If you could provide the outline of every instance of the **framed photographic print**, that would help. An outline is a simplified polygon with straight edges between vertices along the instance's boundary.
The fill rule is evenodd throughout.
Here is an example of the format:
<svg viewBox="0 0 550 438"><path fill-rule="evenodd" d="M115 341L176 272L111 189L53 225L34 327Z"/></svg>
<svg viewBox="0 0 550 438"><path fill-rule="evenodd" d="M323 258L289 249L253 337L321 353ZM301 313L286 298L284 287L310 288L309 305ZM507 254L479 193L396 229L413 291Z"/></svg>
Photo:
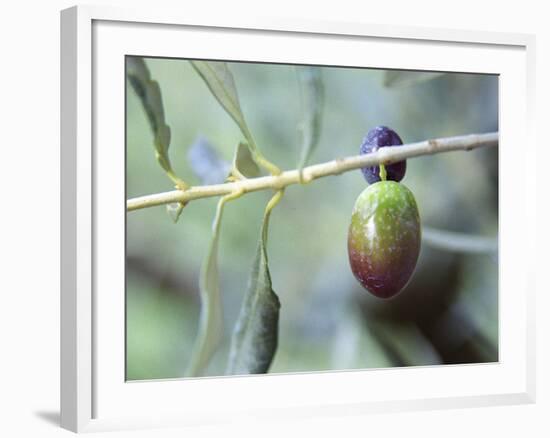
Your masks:
<svg viewBox="0 0 550 438"><path fill-rule="evenodd" d="M533 36L354 24L219 19L182 14L75 6L62 12L62 389L61 426L78 431L216 423L243 418L291 417L533 402L534 372L532 275L528 257L534 238L534 217L527 213L534 200L534 176L526 158L532 152Z"/></svg>

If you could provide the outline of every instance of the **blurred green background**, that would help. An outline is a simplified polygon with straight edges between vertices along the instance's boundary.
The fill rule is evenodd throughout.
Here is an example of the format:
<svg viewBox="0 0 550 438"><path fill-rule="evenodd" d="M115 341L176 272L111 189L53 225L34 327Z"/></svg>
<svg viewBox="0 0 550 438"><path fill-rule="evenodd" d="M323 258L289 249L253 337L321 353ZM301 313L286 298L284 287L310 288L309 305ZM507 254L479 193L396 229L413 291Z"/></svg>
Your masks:
<svg viewBox="0 0 550 438"><path fill-rule="evenodd" d="M291 186L272 214L268 249L273 286L281 301L279 344L270 373L401 366L489 362L498 360L498 260L496 254L463 254L435 249L423 243L418 266L406 290L388 302L370 296L355 280L348 265L347 234L354 201L366 186L360 170L321 179L306 186ZM184 374L196 333L199 313L199 271L209 243L216 198L193 201L184 210L178 224L174 224L163 206L127 213L127 379L178 378ZM498 76L448 73L427 80L414 73L401 72L402 83L386 86L387 72L382 70L323 67L325 104L320 142L310 161L316 163L357 154L363 137L377 124L394 128L406 143L432 138L498 130ZM498 230L498 148L484 148L469 152L455 152L410 159L404 183L415 194L423 225L496 238ZM223 110L187 60L145 59L162 92L166 121L173 133L169 153L176 173L186 181L201 184L189 163L188 149L201 137L229 162L242 135L231 118ZM285 169L295 168L300 156L300 95L294 66L230 62L245 116L260 149L268 159ZM256 192L227 204L221 228L219 263L225 322L225 341L209 366L207 375L223 375L232 330L244 294L257 243L262 214L271 192ZM155 160L152 134L143 108L131 85L127 83L127 198L170 190L174 187Z"/></svg>

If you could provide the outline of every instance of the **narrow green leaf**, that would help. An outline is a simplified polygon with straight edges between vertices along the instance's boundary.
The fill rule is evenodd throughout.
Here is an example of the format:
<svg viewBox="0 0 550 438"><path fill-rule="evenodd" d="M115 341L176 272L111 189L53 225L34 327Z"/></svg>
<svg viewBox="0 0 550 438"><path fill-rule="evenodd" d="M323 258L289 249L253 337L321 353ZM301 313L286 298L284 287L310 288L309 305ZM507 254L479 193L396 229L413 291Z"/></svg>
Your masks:
<svg viewBox="0 0 550 438"><path fill-rule="evenodd" d="M305 165L318 144L321 132L324 101L324 88L321 71L318 67L296 67L297 76L301 94L302 102L302 110L303 118L300 125L302 133L302 147L301 156L298 167L301 170Z"/></svg>
<svg viewBox="0 0 550 438"><path fill-rule="evenodd" d="M207 85L211 92L221 105L237 124L245 137L250 142L250 132L244 118L240 104L237 90L233 76L226 62L204 61L190 61L191 64ZM252 144L248 146L256 146Z"/></svg>
<svg viewBox="0 0 550 438"><path fill-rule="evenodd" d="M247 142L246 143L255 162L260 166L264 168L274 175L281 173L279 168L264 157L258 149L250 131L247 125L241 108L235 83L233 76L226 62L202 61L190 61L193 67L204 81L216 99L237 124Z"/></svg>
<svg viewBox="0 0 550 438"><path fill-rule="evenodd" d="M383 82L384 86L391 88L394 87L412 85L417 83L426 81L442 76L445 72L429 72L407 71L390 70L385 72Z"/></svg>
<svg viewBox="0 0 550 438"><path fill-rule="evenodd" d="M239 316L233 333L226 374L250 374L267 373L277 349L278 337L278 325L280 305L278 297L273 290L268 264L268 259L266 250L269 219L271 210L282 196L283 192L279 191L272 199L266 208L261 231L261 235L249 280L248 289L243 301Z"/></svg>
<svg viewBox="0 0 550 438"><path fill-rule="evenodd" d="M224 206L227 201L238 196L233 194L225 196L219 200L215 216L212 227L212 237L206 257L201 268L200 281L201 312L200 316L198 333L187 371L187 376L197 376L202 375L209 362L219 345L223 334L223 320L218 268L218 248L220 231L220 227Z"/></svg>
<svg viewBox="0 0 550 438"><path fill-rule="evenodd" d="M168 173L172 173L171 165L168 155L168 149L170 144L171 136L170 128L166 123L161 92L158 83L151 78L150 72L142 57L127 57L127 76L129 81L139 98L147 116L154 138L154 144L157 159L162 168Z"/></svg>
<svg viewBox="0 0 550 438"><path fill-rule="evenodd" d="M233 161L233 173L236 173L248 178L252 178L256 177L260 175L260 170L258 166L254 160L246 143L240 142L237 147Z"/></svg>

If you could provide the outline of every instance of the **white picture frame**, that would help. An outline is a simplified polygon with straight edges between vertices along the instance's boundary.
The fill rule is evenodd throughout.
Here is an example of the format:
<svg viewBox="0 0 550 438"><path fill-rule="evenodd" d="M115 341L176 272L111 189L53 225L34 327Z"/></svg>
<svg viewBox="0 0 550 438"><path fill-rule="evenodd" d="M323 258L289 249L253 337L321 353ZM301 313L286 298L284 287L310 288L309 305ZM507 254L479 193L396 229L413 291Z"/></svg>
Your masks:
<svg viewBox="0 0 550 438"><path fill-rule="evenodd" d="M61 200L61 426L75 432L212 423L244 418L295 417L523 403L535 401L534 343L534 293L532 269L522 254L529 253L535 240L535 221L526 208L517 208L518 198L524 207L534 204L535 176L525 157L535 155L532 126L534 103L534 36L526 35L364 24L247 18L227 20L220 16L195 16L188 11L134 10L103 7L80 6L61 11L61 113L62 117ZM500 275L499 279L500 361L494 364L357 371L349 372L165 381L124 382L121 318L124 301L123 278L124 261L115 247L123 235L124 202L119 206L124 188L124 146L121 108L124 84L122 72L124 54L297 62L347 65L352 57L357 65L368 66L354 54L367 45L377 59L367 64L376 67L493 73L500 75ZM97 151L98 145L108 145L116 152L108 161ZM516 142L523 142L526 153L519 156L512 154ZM192 38L195 44L190 47L172 42ZM229 40L248 43L234 44L235 50L228 53ZM106 283L116 292L104 294ZM520 226L525 230L521 235L513 232Z"/></svg>

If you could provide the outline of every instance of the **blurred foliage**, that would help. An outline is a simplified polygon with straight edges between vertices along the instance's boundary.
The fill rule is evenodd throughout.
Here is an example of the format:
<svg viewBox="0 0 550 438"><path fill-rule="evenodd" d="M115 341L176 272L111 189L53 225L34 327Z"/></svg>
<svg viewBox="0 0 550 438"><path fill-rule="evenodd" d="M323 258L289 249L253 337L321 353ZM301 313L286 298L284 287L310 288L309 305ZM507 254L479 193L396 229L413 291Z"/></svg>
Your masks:
<svg viewBox="0 0 550 438"><path fill-rule="evenodd" d="M269 372L292 372L358 368L498 361L498 261L495 255L451 253L423 245L418 266L406 290L393 299L385 302L368 295L355 280L348 265L347 234L353 203L366 184L359 170L334 177L323 178L305 186L291 186L272 214L268 249L271 278L281 302L278 349ZM210 243L216 199L201 199L188 204L175 225L163 208L149 208L127 214L127 379L175 378L184 375L197 333L199 311L199 272ZM414 72L399 72L399 86L387 86L387 72L380 70L323 67L324 101L321 136L308 162L314 163L357 154L362 138L370 128L382 124L395 128L405 143L446 136L498 130L498 77L489 75L457 74L434 75L429 79ZM409 160L405 184L415 194L423 224L448 230L490 236L498 233L498 149L494 148L448 153ZM191 184L202 184L205 175L196 175L190 162L190 148L201 138L216 154L215 163L232 163L237 145L245 139L239 128L221 107L187 60L145 59L152 78L158 82L162 94L166 124L171 127L170 161L176 175ZM301 157L303 138L298 126L304 119L295 66L243 63L230 63L244 116L258 146L266 157L283 169L295 168ZM219 244L220 285L224 309L223 341L205 374L222 375L226 366L230 340L250 274L265 205L272 193L258 191L226 204ZM127 82L127 198L173 189L173 185L155 161L154 139L147 116L131 84Z"/></svg>

